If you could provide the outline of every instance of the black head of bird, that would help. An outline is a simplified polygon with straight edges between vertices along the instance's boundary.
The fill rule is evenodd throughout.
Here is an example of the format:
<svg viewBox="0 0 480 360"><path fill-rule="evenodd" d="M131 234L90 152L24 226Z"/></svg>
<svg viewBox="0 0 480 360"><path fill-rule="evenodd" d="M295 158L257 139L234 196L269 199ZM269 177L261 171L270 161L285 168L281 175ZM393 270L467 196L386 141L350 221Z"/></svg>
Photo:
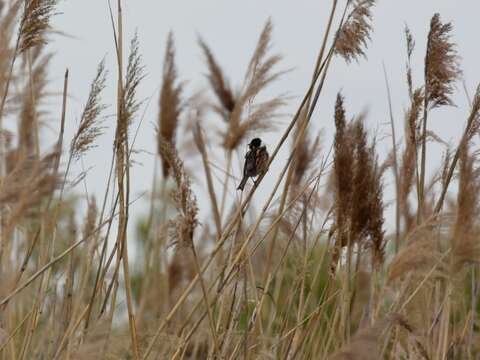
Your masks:
<svg viewBox="0 0 480 360"><path fill-rule="evenodd" d="M260 138L255 138L253 139L252 139L250 143L248 145L250 149L257 148L261 146L262 142Z"/></svg>

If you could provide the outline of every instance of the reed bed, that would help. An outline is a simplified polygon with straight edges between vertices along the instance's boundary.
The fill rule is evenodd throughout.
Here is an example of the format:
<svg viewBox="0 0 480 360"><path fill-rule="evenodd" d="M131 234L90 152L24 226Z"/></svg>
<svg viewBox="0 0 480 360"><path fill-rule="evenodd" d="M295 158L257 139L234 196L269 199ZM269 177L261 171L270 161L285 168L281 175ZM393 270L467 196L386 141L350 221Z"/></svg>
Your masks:
<svg viewBox="0 0 480 360"><path fill-rule="evenodd" d="M285 72L281 57L273 47L274 25L267 20L239 85L233 86L206 38L198 37L199 52L203 57L209 94L193 94L178 68L174 33L164 35L166 44L156 123L155 173L147 199L149 213L143 218L131 212L131 171L136 131L145 103L137 94L148 71L142 63L141 37L124 38L122 0L109 7L117 67L108 70L103 60L93 72L91 88L72 139L64 139L70 94L68 69L65 73L55 143L47 145L41 135L51 55L48 43L51 17L56 15L57 0L0 0L0 359L476 359L480 358L479 288L480 229L478 221L480 177L475 137L480 129L480 86L472 97L469 116L457 125L464 128L460 141L448 149L437 171L427 172L429 144L442 140L429 129L429 121L443 108L454 105L452 98L462 73L452 25L433 13L426 40L405 29L405 74L409 104L404 114L394 114L387 71L385 76L390 112L392 142L387 156L378 153L380 139L366 126L366 113L352 114L348 107L349 100L340 92L330 110L336 134L332 140L313 132L312 119L333 62L365 62L373 29L376 0L331 0L330 15L307 88L288 122L278 122L284 106L293 101L281 93L271 97L263 95ZM95 152L97 138L103 135L107 108L115 110L115 130L104 198L87 197L85 208L74 189L71 168L88 152ZM279 171L269 170L250 183L242 193L236 191L246 142L267 132L275 134L277 140L270 148L269 165L276 163ZM106 104L103 100L108 78L116 79L116 104ZM424 56L423 79L414 79L411 58ZM393 179L394 197L390 203L385 196L387 179ZM404 133L395 134L394 118L403 117ZM418 54L414 43L426 42L426 54ZM201 165L194 168L188 166L189 154ZM6 120L17 123L16 131L5 126ZM393 207L393 219L386 219L387 207ZM194 194L192 181L205 193ZM260 184L268 182L268 190L257 191ZM280 149L288 155L280 159Z"/></svg>

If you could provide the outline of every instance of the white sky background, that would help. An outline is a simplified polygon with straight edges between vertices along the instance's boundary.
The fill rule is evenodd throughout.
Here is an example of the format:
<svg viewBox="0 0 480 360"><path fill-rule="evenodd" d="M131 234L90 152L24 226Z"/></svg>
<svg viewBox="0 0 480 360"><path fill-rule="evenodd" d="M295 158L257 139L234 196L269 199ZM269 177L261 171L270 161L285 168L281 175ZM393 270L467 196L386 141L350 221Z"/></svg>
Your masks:
<svg viewBox="0 0 480 360"><path fill-rule="evenodd" d="M306 1L264 0L225 1L217 0L187 1L166 1L124 0L125 48L127 53L129 41L137 28L140 42L140 50L146 69L146 76L139 89L139 98L154 97L146 112L135 146L141 153L135 155L136 164L132 170L132 199L151 187L154 155L156 151L155 128L158 111L158 96L166 38L169 29L174 32L177 54L177 63L180 79L186 81L186 96L202 89L208 89L205 62L197 43L197 34L201 35L210 47L233 85L239 86L261 30L266 20L271 17L273 24L273 51L285 56L279 68L294 69L270 87L269 96L287 92L292 98L285 112L290 115L295 112L308 85L331 6L331 0ZM325 88L312 122L315 129L325 128L324 153L330 148L333 131L333 112L336 93L341 89L345 97L348 117L369 108L367 126L382 137L391 130L385 123L388 119L388 108L381 61L386 63L391 89L397 134L403 134L403 116L408 104L405 70L406 51L405 46L404 27L407 23L416 41L413 64L415 85L421 86L426 38L431 17L435 12L439 12L443 21L451 21L454 27L453 38L457 44L466 83L471 96L480 78L478 42L479 24L477 15L480 9L480 2L473 0L380 0L373 11L374 18L372 40L367 51L368 59L347 66L341 58L335 58L330 69ZM107 0L71 0L59 2L58 14L53 20L53 27L74 37L54 37L49 47L56 52L51 69L51 90L61 92L65 67L70 68L70 78L66 141L70 139L82 111L97 64L105 55L109 72L106 103L110 104L109 115L115 112L116 68L112 30L108 10ZM101 202L110 161L115 119L110 117L105 123L111 129L98 140L98 148L91 151L84 159L84 166L90 169L86 180L89 193L95 193ZM429 127L447 141L454 145L464 126L468 111L468 103L461 82L454 97L457 107L434 110L429 117ZM195 184L203 221L211 208L203 181L203 169L197 156L194 163L187 160L187 165L197 164L201 182ZM256 196L256 204L262 204L286 158L279 156ZM146 213L147 197L132 205L131 234L136 216ZM431 164L439 165L439 147L431 147L428 155ZM275 146L280 132L263 136L271 149ZM379 147L380 155L383 159L392 143L386 138ZM217 133L207 129L207 135L214 144L221 143ZM52 113L52 118L58 121L61 101L60 96L53 101L58 114ZM213 160L220 166L225 167L222 155ZM390 208L386 215L390 225L393 213ZM77 166L73 169L72 178L82 170ZM280 131L284 129L291 117L286 117ZM76 192L83 193L83 186L78 186ZM386 186L390 183L392 177L386 177ZM179 131L179 144L184 134ZM51 122L54 128L58 127L56 122Z"/></svg>

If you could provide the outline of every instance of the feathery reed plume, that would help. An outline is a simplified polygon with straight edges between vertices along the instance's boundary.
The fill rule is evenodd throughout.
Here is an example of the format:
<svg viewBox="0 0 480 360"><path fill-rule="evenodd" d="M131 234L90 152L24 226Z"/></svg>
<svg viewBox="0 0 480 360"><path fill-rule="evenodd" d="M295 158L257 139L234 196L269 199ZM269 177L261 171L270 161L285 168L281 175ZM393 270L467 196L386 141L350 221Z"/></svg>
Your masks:
<svg viewBox="0 0 480 360"><path fill-rule="evenodd" d="M406 145L402 157L401 167L400 192L400 207L405 220L407 231L413 223L408 203L408 198L411 192L415 177L416 167L417 149L419 144L418 137L419 118L423 102L423 93L422 89L416 89L412 94L410 107L405 116L405 143Z"/></svg>
<svg viewBox="0 0 480 360"><path fill-rule="evenodd" d="M350 215L353 186L352 178L354 159L354 147L348 131L345 114L344 103L344 97L338 92L335 107L335 124L336 130L334 142L334 162L333 167L335 190L335 218L336 240L334 250L332 256L332 271L333 273L340 255L340 251L348 242L348 222Z"/></svg>
<svg viewBox="0 0 480 360"><path fill-rule="evenodd" d="M373 165L370 161L369 151L367 143L367 135L363 125L363 116L356 120L352 127L353 139L355 148L354 170L350 176L353 177L351 204L351 212L350 237L352 243L359 240L363 236L368 224L369 216L369 207L370 185Z"/></svg>
<svg viewBox="0 0 480 360"><path fill-rule="evenodd" d="M365 50L370 39L370 33L372 29L372 25L370 23L372 19L371 9L375 4L375 0L353 0L348 2L352 3L354 7L339 31L337 34L335 44L335 52L344 58L347 63L349 63L353 60L357 61L362 57L366 57Z"/></svg>
<svg viewBox="0 0 480 360"><path fill-rule="evenodd" d="M384 263L385 244L386 245L384 236L385 232L383 228L384 221L383 186L381 178L382 173L378 165L378 160L375 151L375 144L370 147L370 154L371 158L369 163L373 164L373 169L369 169L371 170L369 185L369 202L368 211L369 217L367 227L367 234L368 234L372 251L373 263L376 267Z"/></svg>
<svg viewBox="0 0 480 360"><path fill-rule="evenodd" d="M138 35L136 32L130 43L130 51L128 59L126 76L124 90L124 102L125 106L124 111L126 122L129 125L138 111L142 102L136 99L136 95L137 89L141 81L144 77L144 67L142 64L142 58L139 52L139 44Z"/></svg>
<svg viewBox="0 0 480 360"><path fill-rule="evenodd" d="M40 159L36 159L33 157L25 157L17 162L16 167L9 172L3 180L0 190L0 204L9 208L8 212L7 229L10 230L23 218L35 215L38 206L42 200L50 196L59 184L59 177L52 171L57 153L51 153ZM5 232L9 235L9 230ZM4 238L8 238L7 234Z"/></svg>
<svg viewBox="0 0 480 360"><path fill-rule="evenodd" d="M160 142L160 150L163 157L168 161L172 171L173 178L178 188L172 192L172 198L178 211L177 217L171 222L172 238L181 246L193 246L193 237L194 231L198 223L197 217L198 209L195 196L190 185L190 180L184 169L183 163L178 156L175 150L168 141L164 140Z"/></svg>
<svg viewBox="0 0 480 360"><path fill-rule="evenodd" d="M306 180L306 177L309 176L314 165L318 165L319 154L321 150L321 142L322 134L318 133L314 140L307 137L304 138L297 151L295 155L296 156L296 160L294 164L294 170L292 182L293 187L297 187L301 185L302 181Z"/></svg>
<svg viewBox="0 0 480 360"><path fill-rule="evenodd" d="M235 149L249 132L262 129L267 130L273 128L272 120L277 116L277 110L286 103L283 95L257 104L251 104L254 98L269 85L283 74L283 72L273 72L274 67L280 62L281 56L277 54L268 56L268 51L271 46L272 23L269 18L263 29L245 75L245 84L232 113L232 117L224 139L224 146L229 149ZM250 103L246 118L242 121L243 114Z"/></svg>
<svg viewBox="0 0 480 360"><path fill-rule="evenodd" d="M19 46L19 52L21 53L30 48L37 45L46 44L45 33L50 27L50 20L58 1L56 0L27 0L25 6L24 12L20 23Z"/></svg>
<svg viewBox="0 0 480 360"><path fill-rule="evenodd" d="M421 158L419 186L419 204L418 219L425 215L423 210L425 203L425 187L427 128L428 111L443 105L454 105L450 97L454 89L454 84L461 73L458 63L458 56L454 45L450 40L450 33L453 26L449 23L443 24L438 13L432 17L428 37L424 73L425 80L424 91L424 113L422 125L421 150Z"/></svg>
<svg viewBox="0 0 480 360"><path fill-rule="evenodd" d="M157 140L158 153L161 154L160 149L162 141L168 141L175 148L176 139L175 138L180 116L182 109L181 92L182 94L182 84L177 84L177 69L175 63L175 46L172 32L170 32L167 39L167 43L165 53L163 69L163 80L159 102L160 108L158 121ZM169 162L162 157L162 166L163 176L166 177L169 175Z"/></svg>
<svg viewBox="0 0 480 360"><path fill-rule="evenodd" d="M281 59L279 55L275 55L268 58L266 57L269 50L271 46L271 36L273 29L271 19L268 19L261 33L259 38L255 49L251 59L247 68L245 79L252 78L258 70L259 67L264 64L261 63L272 62L272 66L276 63Z"/></svg>
<svg viewBox="0 0 480 360"><path fill-rule="evenodd" d="M477 87L473 101L471 107L470 113L469 120L467 124L466 135L464 142L469 143L472 139L474 135L478 134L480 127L480 83Z"/></svg>
<svg viewBox="0 0 480 360"><path fill-rule="evenodd" d="M191 189L190 180L185 171L183 163L178 156L176 151L167 140L160 141L160 151L164 159L169 162L173 178L176 184L176 189L172 191L172 198L178 212L176 218L169 221L168 225L170 232L171 243L177 245L171 262L168 267L169 289L171 296L173 291L183 279L187 275L189 279L193 278L193 270L195 268L200 277L200 268L199 261L193 240L194 232L198 224L198 208L195 195ZM205 287L205 285L201 278L201 285L207 307L209 308ZM186 248L191 249L191 256L189 252L185 252ZM209 314L210 323L213 324L210 312ZM191 267L193 261L196 267Z"/></svg>
<svg viewBox="0 0 480 360"><path fill-rule="evenodd" d="M105 60L103 60L98 64L96 75L91 85L89 95L81 117L79 126L76 133L71 141L70 150L72 157L79 158L84 153L93 147L95 139L102 134L103 127L101 125L102 121L101 116L102 112L107 108L101 101L101 95L106 86L106 81L107 71L105 68Z"/></svg>
<svg viewBox="0 0 480 360"><path fill-rule="evenodd" d="M443 24L440 19L440 15L438 13L433 16L431 20L427 43L427 50L425 60L425 101L429 108L435 108L444 105L453 105L450 95L453 93L455 80L462 74L458 64L458 56L455 48L455 44L450 41L452 27L451 23L447 23Z"/></svg>
<svg viewBox="0 0 480 360"><path fill-rule="evenodd" d="M472 104L471 110L465 131L458 148L447 172L444 186L439 203L444 196L456 165L457 159L460 163L459 170L459 184L457 196L457 208L456 221L453 230L452 245L454 260L454 265L458 267L466 262L477 261L480 254L480 248L477 241L478 231L478 225L476 221L476 215L479 209L479 203L478 192L480 189L480 171L476 164L476 159L477 153L470 154L470 143L474 135L477 134L480 127L480 84L477 88Z"/></svg>
<svg viewBox="0 0 480 360"><path fill-rule="evenodd" d="M458 161L462 155L463 151L468 148L468 145L474 135L477 134L480 127L480 84L477 88L465 129L452 161L448 164L449 168L446 172L443 183L443 187L436 205L435 208L435 213L439 213L441 211L448 187L452 178Z"/></svg>
<svg viewBox="0 0 480 360"><path fill-rule="evenodd" d="M316 162L321 147L320 142L321 134L318 134L313 141L308 135L309 133L307 128L302 139L300 139L299 146L295 153L295 157L292 165L294 169L293 172L292 183L293 187L290 189L293 191L300 185L307 175L308 171ZM297 122L295 129L294 139L298 138L303 120ZM302 115L300 116L300 120L305 118L307 115L307 108L305 107L302 111Z"/></svg>
<svg viewBox="0 0 480 360"><path fill-rule="evenodd" d="M392 260L389 265L388 272L388 280L393 281L404 276L411 275L414 279L426 280L425 275L432 271L434 275L445 274L446 272L447 264L444 257L438 245L439 237L444 235L438 233L440 223L446 227L451 225L451 220L446 216L440 216L416 227L410 232L406 241L406 245Z"/></svg>
<svg viewBox="0 0 480 360"><path fill-rule="evenodd" d="M413 242L409 244L396 255L389 265L388 276L389 282L410 274L420 278L431 270L441 256L431 238L425 238Z"/></svg>
<svg viewBox="0 0 480 360"><path fill-rule="evenodd" d="M88 208L87 215L84 222L83 231L83 237L86 238L90 237L94 232L96 227L97 221L98 210L95 196L92 196L90 200L88 202Z"/></svg>
<svg viewBox="0 0 480 360"><path fill-rule="evenodd" d="M381 180L382 168L378 166L378 162L375 152L375 141L370 147L368 143L367 134L363 124L365 114L361 114L354 122L347 125L345 118L345 111L343 105L343 97L338 93L335 108L335 119L336 131L334 143L334 161L333 168L335 193L335 222L334 226L336 234L335 244L332 255L331 271L334 273L340 254L341 249L346 246L352 246L355 242L361 247L371 247L372 251L373 264L378 265L382 263L385 244L383 226L383 189Z"/></svg>
<svg viewBox="0 0 480 360"><path fill-rule="evenodd" d="M279 55L267 55L271 42L272 25L270 19L264 27L246 72L243 87L238 97L232 95L220 69L207 46L203 42L199 42L206 55L210 70L209 78L214 91L223 107L223 109L216 108L228 122L228 127L224 135L223 146L229 150L235 149L250 132L257 130L267 130L273 127L271 120L278 116L277 110L285 104L285 97L281 96L256 104L252 103L254 98L269 85L281 76L284 72L273 72L273 68L282 60ZM245 116L247 106L249 111Z"/></svg>
<svg viewBox="0 0 480 360"><path fill-rule="evenodd" d="M329 358L331 360L363 360L380 359L379 351L380 341L382 338L382 333L384 333L391 324L391 320L380 320L374 326L359 330L348 344L347 344Z"/></svg>
<svg viewBox="0 0 480 360"><path fill-rule="evenodd" d="M21 4L20 0L15 2L9 3L7 8L0 11L0 85L3 92L9 73L9 69L14 50L11 46L11 39L15 30L15 26L17 25L17 17Z"/></svg>
<svg viewBox="0 0 480 360"><path fill-rule="evenodd" d="M476 220L479 208L479 199L478 195L480 188L480 170L474 167L475 163L475 159L474 155L469 154L469 148L467 143L460 152L459 185L457 199L457 209L456 220L453 231L452 242L452 254L454 257L454 264L457 268L463 264L468 262L479 261L480 247L478 243L478 230Z"/></svg>
<svg viewBox="0 0 480 360"><path fill-rule="evenodd" d="M407 49L407 56L406 69L407 81L409 92L410 97L414 96L413 95L413 83L412 76L411 59L415 46L415 42L408 26L405 26L405 33Z"/></svg>
<svg viewBox="0 0 480 360"><path fill-rule="evenodd" d="M138 87L144 76L144 67L142 64L142 58L139 52L139 44L138 35L136 32L130 43L130 51L128 59L126 76L125 79L125 84L123 90L123 94L121 114L119 118L120 123L117 126L117 131L116 138L117 146L124 144L127 138L129 127L133 121L134 118L140 107L142 102L137 99L136 95Z"/></svg>
<svg viewBox="0 0 480 360"><path fill-rule="evenodd" d="M441 167L439 175L442 188L445 188L447 181L448 176L448 172L451 162L451 150L449 146L448 145L442 156L442 167Z"/></svg>
<svg viewBox="0 0 480 360"><path fill-rule="evenodd" d="M357 242L361 245L365 245L371 248L372 252L373 263L377 266L383 263L384 251L385 244L384 239L383 220L383 189L381 181L382 172L375 154L375 141L369 148L367 137L367 133L363 125L364 114L362 114L356 120L351 129L355 148L354 159L353 185L351 202L350 239L351 243ZM362 244L366 240L370 242Z"/></svg>
<svg viewBox="0 0 480 360"><path fill-rule="evenodd" d="M22 101L18 131L19 136L18 143L18 150L24 154L27 155L33 154L37 145L35 135L39 121L39 116L41 113L39 107L42 101L46 96L47 76L48 66L52 58L52 54L48 54L42 57L39 56L33 60L33 67L31 77L31 81L26 82L21 101Z"/></svg>
<svg viewBox="0 0 480 360"><path fill-rule="evenodd" d="M204 53L207 63L209 71L207 77L214 93L216 96L220 105L216 105L212 108L222 117L224 121L229 122L231 114L232 113L236 103L236 97L231 88L228 81L225 77L221 68L217 62L211 50L203 40L199 38L198 42Z"/></svg>

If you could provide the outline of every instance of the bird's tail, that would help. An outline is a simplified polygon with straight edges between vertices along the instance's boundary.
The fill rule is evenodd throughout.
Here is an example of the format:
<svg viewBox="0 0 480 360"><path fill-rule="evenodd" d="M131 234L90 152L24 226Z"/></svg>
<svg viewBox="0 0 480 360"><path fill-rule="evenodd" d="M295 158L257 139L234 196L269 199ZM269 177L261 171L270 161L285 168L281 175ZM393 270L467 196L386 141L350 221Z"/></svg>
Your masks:
<svg viewBox="0 0 480 360"><path fill-rule="evenodd" d="M239 190L243 191L244 187L246 184L248 180L248 177L246 176L244 176L241 181L237 188L237 190Z"/></svg>

